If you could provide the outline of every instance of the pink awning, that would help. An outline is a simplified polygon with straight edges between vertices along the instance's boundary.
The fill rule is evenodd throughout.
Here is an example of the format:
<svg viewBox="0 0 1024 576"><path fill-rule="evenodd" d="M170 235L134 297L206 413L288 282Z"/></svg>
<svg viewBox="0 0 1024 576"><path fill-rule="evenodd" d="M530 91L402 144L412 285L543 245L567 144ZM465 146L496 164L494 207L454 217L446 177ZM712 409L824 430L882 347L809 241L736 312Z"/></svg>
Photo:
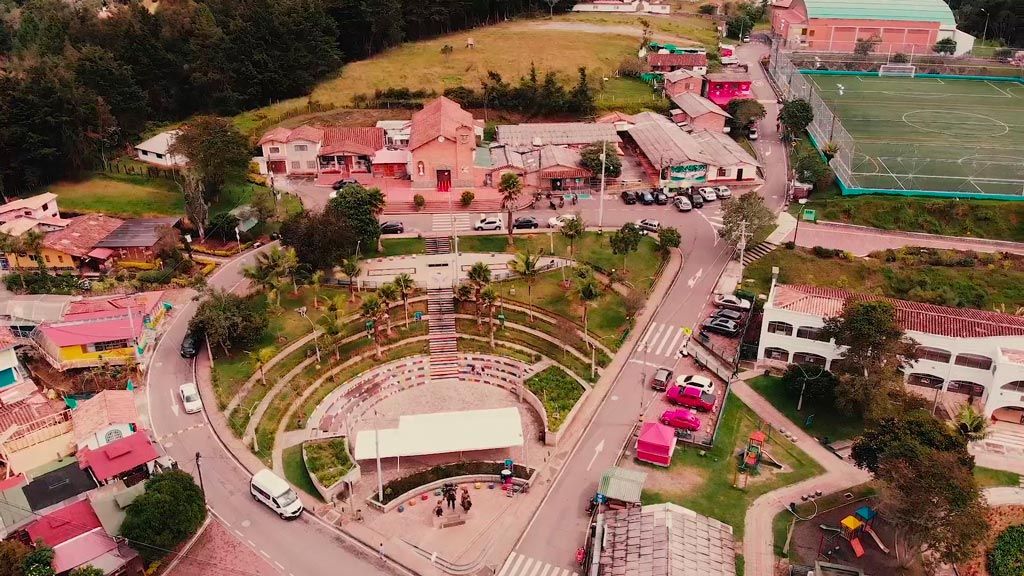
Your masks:
<svg viewBox="0 0 1024 576"><path fill-rule="evenodd" d="M108 248L95 248L87 254L88 257L102 260L106 260L108 258L113 254L113 250Z"/></svg>

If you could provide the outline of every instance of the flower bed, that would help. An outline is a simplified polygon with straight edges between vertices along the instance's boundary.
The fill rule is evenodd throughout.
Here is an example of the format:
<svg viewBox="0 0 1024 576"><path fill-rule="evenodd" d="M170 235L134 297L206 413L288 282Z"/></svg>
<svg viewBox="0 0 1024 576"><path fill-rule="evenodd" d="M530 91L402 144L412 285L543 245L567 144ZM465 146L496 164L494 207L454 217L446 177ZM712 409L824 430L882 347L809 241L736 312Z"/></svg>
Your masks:
<svg viewBox="0 0 1024 576"><path fill-rule="evenodd" d="M349 472L353 468L353 463L348 453L345 438L334 438L329 440L319 441L310 441L304 444L306 469L325 487L331 487Z"/></svg>
<svg viewBox="0 0 1024 576"><path fill-rule="evenodd" d="M384 485L384 501L380 504L386 504L399 497L424 485L449 478L472 475L490 475L499 476L505 465L500 462L478 462L464 462L441 465L394 480ZM534 471L521 465L513 465L513 477L527 479Z"/></svg>
<svg viewBox="0 0 1024 576"><path fill-rule="evenodd" d="M526 387L543 403L547 417L548 428L553 432L557 432L584 392L583 386L563 370L554 365L532 376L525 381Z"/></svg>

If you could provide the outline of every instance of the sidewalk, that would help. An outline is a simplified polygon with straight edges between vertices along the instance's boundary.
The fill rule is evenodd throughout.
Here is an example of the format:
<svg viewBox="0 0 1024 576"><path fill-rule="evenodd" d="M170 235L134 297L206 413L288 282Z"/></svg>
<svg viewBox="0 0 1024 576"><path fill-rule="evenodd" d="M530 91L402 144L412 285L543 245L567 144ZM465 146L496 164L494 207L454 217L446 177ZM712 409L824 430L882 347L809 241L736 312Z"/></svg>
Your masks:
<svg viewBox="0 0 1024 576"><path fill-rule="evenodd" d="M751 370L742 374L731 385L731 391L758 415L776 429L784 429L796 437L795 444L809 455L826 470L825 474L765 494L755 500L748 509L745 518L745 537L743 541L743 554L745 562L745 575L750 576L774 576L775 562L772 524L775 516L787 507L790 502L799 501L801 495L820 490L826 494L842 490L870 480L870 474L837 457L799 427L790 421L765 399L749 387L744 380L761 374Z"/></svg>
<svg viewBox="0 0 1024 576"><path fill-rule="evenodd" d="M1016 254L1024 254L1024 243L964 237L945 236L914 232L894 231L835 222L822 221L818 223L800 223L799 227L794 227L795 239L796 244L802 247L820 246L844 250L861 257L875 251L900 248L910 246L954 250L973 250L981 252L1008 252ZM782 240L794 240L794 234L787 234Z"/></svg>

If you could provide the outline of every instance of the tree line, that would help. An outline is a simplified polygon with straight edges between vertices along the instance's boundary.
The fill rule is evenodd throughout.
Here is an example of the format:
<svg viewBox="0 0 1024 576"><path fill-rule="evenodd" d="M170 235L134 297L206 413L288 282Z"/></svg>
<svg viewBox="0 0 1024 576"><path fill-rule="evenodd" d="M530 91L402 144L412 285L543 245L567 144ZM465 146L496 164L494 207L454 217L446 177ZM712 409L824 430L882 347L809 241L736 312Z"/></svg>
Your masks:
<svg viewBox="0 0 1024 576"><path fill-rule="evenodd" d="M576 83L568 90L559 80L555 71L544 72L543 77L532 63L528 76L521 77L515 85L507 81L498 73L492 70L488 71L486 79L481 81L481 87L475 90L467 87L455 87L446 89L443 94L467 108L488 108L537 114L550 114L571 113L585 116L594 114L596 110L595 97L589 83L586 67L579 67Z"/></svg>
<svg viewBox="0 0 1024 576"><path fill-rule="evenodd" d="M112 3L103 8L95 1L70 3L59 0L0 1L0 192L25 193L65 176L74 176L133 141L149 123L179 120L196 113L234 114L241 110L308 93L316 82L348 60L363 58L396 44L479 25L538 9L534 0L381 0L168 0L151 12L139 2Z"/></svg>
<svg viewBox="0 0 1024 576"><path fill-rule="evenodd" d="M1024 47L1024 0L945 0L950 8L954 11L959 28L980 39L997 40L1008 46Z"/></svg>

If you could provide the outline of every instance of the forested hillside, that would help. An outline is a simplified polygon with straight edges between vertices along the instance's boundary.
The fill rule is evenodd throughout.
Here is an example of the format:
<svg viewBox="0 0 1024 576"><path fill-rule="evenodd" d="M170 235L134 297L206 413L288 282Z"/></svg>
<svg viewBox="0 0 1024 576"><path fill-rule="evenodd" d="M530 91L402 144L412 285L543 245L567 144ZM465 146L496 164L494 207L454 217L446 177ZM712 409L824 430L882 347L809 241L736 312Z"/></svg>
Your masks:
<svg viewBox="0 0 1024 576"><path fill-rule="evenodd" d="M979 38L986 36L990 40L1000 40L1007 45L1019 47L1024 46L1024 0L946 0L947 4L954 10L959 28Z"/></svg>

